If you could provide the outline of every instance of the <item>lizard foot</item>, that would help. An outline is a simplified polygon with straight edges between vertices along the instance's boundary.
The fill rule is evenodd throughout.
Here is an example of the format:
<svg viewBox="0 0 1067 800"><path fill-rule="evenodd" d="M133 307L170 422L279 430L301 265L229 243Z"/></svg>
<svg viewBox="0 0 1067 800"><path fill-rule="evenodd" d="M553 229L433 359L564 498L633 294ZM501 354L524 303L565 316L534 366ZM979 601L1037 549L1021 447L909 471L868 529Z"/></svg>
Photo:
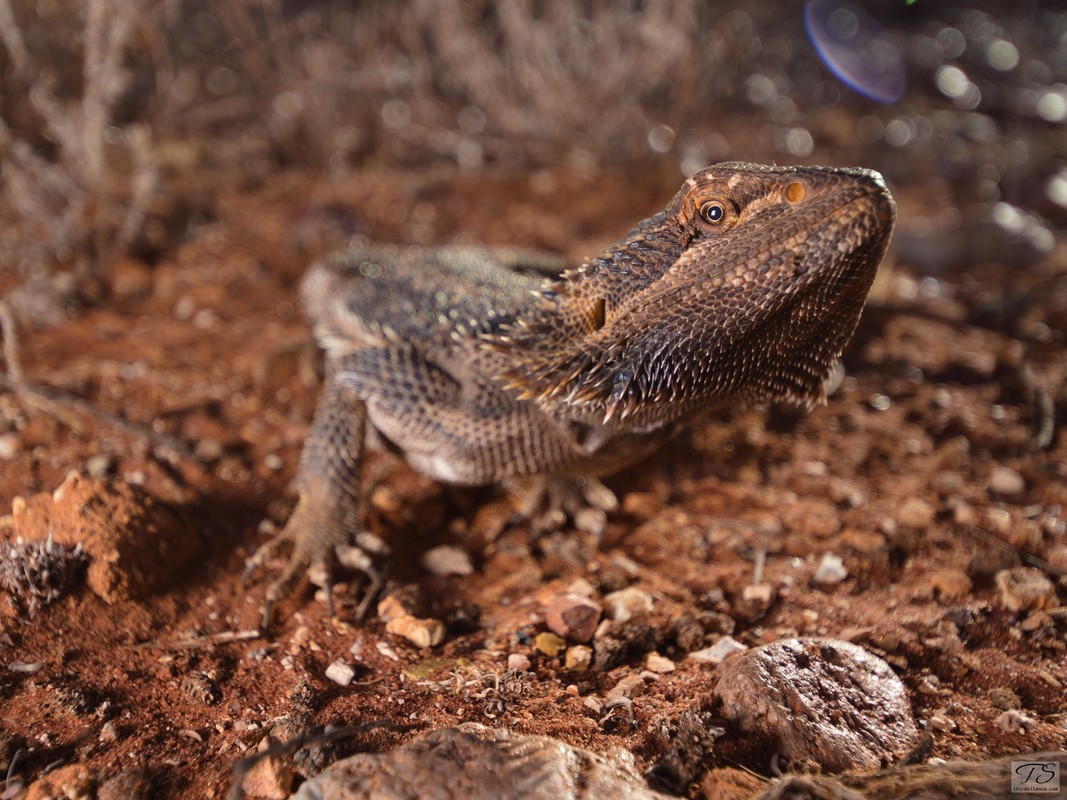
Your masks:
<svg viewBox="0 0 1067 800"><path fill-rule="evenodd" d="M357 533L351 542L340 526L312 518L304 504L299 504L286 526L258 549L247 560L241 583L246 586L254 572L287 550L291 550L288 562L280 575L269 585L265 594L261 626L264 631L269 628L273 609L278 601L290 595L302 576L306 573L312 585L322 589L325 595L327 617L334 617L333 585L335 568L339 566L366 575L369 582L367 590L357 609L357 621L364 619L371 604L384 584L384 573L375 564L375 559L387 556L390 550L380 538L368 532Z"/></svg>
<svg viewBox="0 0 1067 800"><path fill-rule="evenodd" d="M515 482L510 486L521 498L521 506L517 514L517 518L529 520L532 534L537 537L562 529L569 518L578 530L592 534L599 541L606 527L607 513L618 509L619 503L614 493L598 479L593 477L567 478L543 476L536 476Z"/></svg>

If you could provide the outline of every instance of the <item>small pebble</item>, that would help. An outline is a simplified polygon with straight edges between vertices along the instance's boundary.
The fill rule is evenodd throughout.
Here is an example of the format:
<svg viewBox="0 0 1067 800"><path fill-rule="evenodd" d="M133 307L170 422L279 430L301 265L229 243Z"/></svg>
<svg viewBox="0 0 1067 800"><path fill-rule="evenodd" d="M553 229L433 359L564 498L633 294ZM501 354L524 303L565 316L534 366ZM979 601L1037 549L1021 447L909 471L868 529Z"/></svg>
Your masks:
<svg viewBox="0 0 1067 800"><path fill-rule="evenodd" d="M222 443L215 439L209 438L198 441L194 447L194 455L200 460L208 464L212 464L222 458L225 452Z"/></svg>
<svg viewBox="0 0 1067 800"><path fill-rule="evenodd" d="M825 553L820 561L812 577L812 583L821 586L833 586L839 584L847 578L848 572L841 557L833 553Z"/></svg>
<svg viewBox="0 0 1067 800"><path fill-rule="evenodd" d="M721 664L726 658L737 653L741 653L747 650L747 646L729 636L722 636L713 646L700 650L690 652L687 657L701 663L707 663L713 665Z"/></svg>
<svg viewBox="0 0 1067 800"><path fill-rule="evenodd" d="M256 760L245 775L241 785L247 795L264 800L284 800L289 797L295 778L295 771L287 759L275 757L267 757Z"/></svg>
<svg viewBox="0 0 1067 800"><path fill-rule="evenodd" d="M1003 536L1008 534L1011 530L1012 524L1011 514L1007 509L994 507L986 510L985 515L986 524L992 532Z"/></svg>
<svg viewBox="0 0 1067 800"><path fill-rule="evenodd" d="M1015 708L1006 711L997 718L996 722L998 727L1002 730L1014 733L1025 733L1033 723L1033 719Z"/></svg>
<svg viewBox="0 0 1067 800"><path fill-rule="evenodd" d="M435 646L443 642L446 630L444 625L440 620L419 618L409 615L404 615L389 620L386 625L386 632L403 637L416 646L423 649Z"/></svg>
<svg viewBox="0 0 1067 800"><path fill-rule="evenodd" d="M326 668L325 675L328 679L342 686L347 686L351 683L355 676L355 669L349 664L341 660L336 660Z"/></svg>
<svg viewBox="0 0 1067 800"><path fill-rule="evenodd" d="M387 595L377 604L377 611L379 618L386 622L399 617L409 615L409 613L400 600L393 595Z"/></svg>
<svg viewBox="0 0 1067 800"><path fill-rule="evenodd" d="M116 463L115 457L108 454L97 454L86 460L86 472L90 477L98 480L105 478L112 473Z"/></svg>
<svg viewBox="0 0 1067 800"><path fill-rule="evenodd" d="M1018 696L1011 689L1002 687L991 689L989 693L989 698L994 707L1003 710L1016 710L1021 708L1021 702Z"/></svg>
<svg viewBox="0 0 1067 800"><path fill-rule="evenodd" d="M777 591L774 584L764 582L745 586L738 601L735 605L735 613L743 619L749 621L754 621L765 615L773 603L777 595Z"/></svg>
<svg viewBox="0 0 1067 800"><path fill-rule="evenodd" d="M646 684L643 678L638 675L630 675L621 679L607 694L608 699L623 697L632 699L642 694L645 690Z"/></svg>
<svg viewBox="0 0 1067 800"><path fill-rule="evenodd" d="M577 595L569 594L555 597L549 602L545 617L546 624L555 633L568 640L580 643L585 643L591 641L599 623L602 610L600 605L591 599Z"/></svg>
<svg viewBox="0 0 1067 800"><path fill-rule="evenodd" d="M564 667L568 670L578 672L583 672L588 670L592 662L593 654L593 650L589 646L583 645L575 645L567 649L564 660Z"/></svg>
<svg viewBox="0 0 1067 800"><path fill-rule="evenodd" d="M535 637L534 642L535 649L547 656L554 658L562 652L566 646L566 640L556 634L547 632L542 632Z"/></svg>
<svg viewBox="0 0 1067 800"><path fill-rule="evenodd" d="M118 740L118 735L117 730L113 722L109 721L102 725L99 735L99 741L106 743L112 743Z"/></svg>
<svg viewBox="0 0 1067 800"><path fill-rule="evenodd" d="M96 796L97 800L144 800L154 796L152 788L152 781L148 773L139 769L132 769L111 776L98 786Z"/></svg>
<svg viewBox="0 0 1067 800"><path fill-rule="evenodd" d="M441 545L426 551L420 559L420 565L431 574L441 577L453 575L464 576L472 574L474 570L469 554L461 548L453 545Z"/></svg>
<svg viewBox="0 0 1067 800"><path fill-rule="evenodd" d="M992 493L1006 497L1018 497L1026 491L1026 482L1022 475L1013 469L999 465L993 468L989 480L989 489Z"/></svg>
<svg viewBox="0 0 1067 800"><path fill-rule="evenodd" d="M932 524L936 510L933 505L920 498L912 497L904 501L897 510L895 517L897 523L907 528L918 530L925 530Z"/></svg>
<svg viewBox="0 0 1067 800"><path fill-rule="evenodd" d="M931 730L941 733L951 733L957 730L958 726L956 722L946 715L942 713L934 713L928 720L928 725Z"/></svg>
<svg viewBox="0 0 1067 800"><path fill-rule="evenodd" d="M972 587L972 582L964 570L955 568L937 570L930 578L930 584L935 596L944 600L956 600L967 595Z"/></svg>
<svg viewBox="0 0 1067 800"><path fill-rule="evenodd" d="M20 445L20 439L19 434L12 432L0 434L0 459L8 460L13 459L19 451Z"/></svg>
<svg viewBox="0 0 1067 800"><path fill-rule="evenodd" d="M523 672L527 671L531 668L532 663L529 657L523 654L513 653L508 655L507 664L507 669L510 671Z"/></svg>
<svg viewBox="0 0 1067 800"><path fill-rule="evenodd" d="M964 501L960 500L953 508L953 523L959 527L972 527L977 523L978 517L976 510L970 505Z"/></svg>
<svg viewBox="0 0 1067 800"><path fill-rule="evenodd" d="M636 587L630 587L610 593L603 598L604 611L606 616L610 619L617 622L625 622L635 617L648 615L653 610L653 599L649 593Z"/></svg>
<svg viewBox="0 0 1067 800"><path fill-rule="evenodd" d="M1000 604L1008 610L1014 612L1053 608L1059 605L1054 584L1038 569L1031 567L1015 567L1016 568L1002 570L996 574L995 581L999 594Z"/></svg>
<svg viewBox="0 0 1067 800"><path fill-rule="evenodd" d="M646 658L646 665L647 669L654 673L661 674L665 674L675 671L676 666L673 661L655 652L650 652Z"/></svg>

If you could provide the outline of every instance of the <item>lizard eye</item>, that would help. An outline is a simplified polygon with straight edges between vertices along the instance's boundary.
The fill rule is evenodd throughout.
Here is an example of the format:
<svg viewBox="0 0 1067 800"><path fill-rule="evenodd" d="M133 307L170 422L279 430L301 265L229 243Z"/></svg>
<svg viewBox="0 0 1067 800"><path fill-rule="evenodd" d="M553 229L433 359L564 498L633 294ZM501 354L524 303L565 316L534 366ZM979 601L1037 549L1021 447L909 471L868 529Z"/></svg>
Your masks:
<svg viewBox="0 0 1067 800"><path fill-rule="evenodd" d="M807 189L803 182L799 181L792 181L785 187L784 194L785 199L791 203L797 203L804 199L807 193Z"/></svg>
<svg viewBox="0 0 1067 800"><path fill-rule="evenodd" d="M709 224L716 225L722 222L726 216L726 210L725 206L721 201L715 200L710 200L704 202L699 209L700 216Z"/></svg>

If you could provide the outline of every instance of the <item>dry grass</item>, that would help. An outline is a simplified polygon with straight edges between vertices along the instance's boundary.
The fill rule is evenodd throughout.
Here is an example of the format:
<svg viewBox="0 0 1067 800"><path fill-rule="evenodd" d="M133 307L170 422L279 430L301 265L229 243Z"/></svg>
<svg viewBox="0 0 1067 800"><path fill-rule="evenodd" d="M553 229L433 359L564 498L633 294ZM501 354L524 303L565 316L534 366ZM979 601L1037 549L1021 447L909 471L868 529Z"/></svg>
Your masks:
<svg viewBox="0 0 1067 800"><path fill-rule="evenodd" d="M670 157L690 171L709 160L698 123L707 120L709 104L735 92L737 55L756 37L745 14L715 13L706 2L633 3L584 0L418 0L405 4L379 0L351 6L337 2L285 3L281 0L215 4L200 0L54 0L50 3L0 0L0 216L18 220L2 237L21 275L37 279L61 266L89 273L143 238L147 214L177 191L166 176L196 174L206 164L223 165L230 180L264 173L288 162L318 167L336 176L372 160L418 165L444 160L464 169L490 163L529 167L562 161L576 167Z"/></svg>
<svg viewBox="0 0 1067 800"><path fill-rule="evenodd" d="M13 77L4 97L9 102L0 108L0 151L5 165L0 173L0 190L13 211L27 224L27 239L38 244L21 250L20 269L30 269L47 254L65 261L102 260L116 250L123 250L136 234L157 181L149 127L142 124L116 124L116 105L132 78L125 68L125 57L133 34L146 23L146 1L91 0L85 4L81 27L77 34L81 52L81 81L74 99L64 94L71 88L62 84L62 75L27 38L10 0L0 0L0 30ZM21 91L27 102L21 109L9 100ZM35 27L34 38L48 35Z"/></svg>

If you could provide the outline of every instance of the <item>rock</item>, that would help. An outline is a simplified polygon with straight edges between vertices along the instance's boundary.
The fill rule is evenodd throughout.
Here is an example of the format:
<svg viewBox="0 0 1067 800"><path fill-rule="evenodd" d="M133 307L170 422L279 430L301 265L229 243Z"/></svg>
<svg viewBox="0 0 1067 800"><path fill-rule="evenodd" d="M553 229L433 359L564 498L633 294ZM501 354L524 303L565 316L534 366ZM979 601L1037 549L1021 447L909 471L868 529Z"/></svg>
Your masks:
<svg viewBox="0 0 1067 800"><path fill-rule="evenodd" d="M523 654L513 653L508 655L507 664L507 669L510 671L524 672L529 670L532 665L530 658Z"/></svg>
<svg viewBox="0 0 1067 800"><path fill-rule="evenodd" d="M401 636L419 648L427 648L435 646L444 641L446 629L441 620L417 618L409 614L404 614L389 620L386 624L386 632L395 635Z"/></svg>
<svg viewBox="0 0 1067 800"><path fill-rule="evenodd" d="M887 542L884 534L878 532L847 529L842 532L839 540L842 547L860 555L870 557L886 548Z"/></svg>
<svg viewBox="0 0 1067 800"><path fill-rule="evenodd" d="M715 690L726 715L737 722L743 730L775 744L783 755L796 762L813 763L830 772L877 769L883 762L891 762L907 753L920 737L903 684L885 662L852 643L828 639L808 638L783 640L759 647L724 662L717 670L720 678Z"/></svg>
<svg viewBox="0 0 1067 800"><path fill-rule="evenodd" d="M938 569L930 576L930 585L935 597L944 600L957 600L967 595L972 587L972 581L962 569L954 568Z"/></svg>
<svg viewBox="0 0 1067 800"><path fill-rule="evenodd" d="M654 673L661 674L665 674L675 671L676 667L673 661L655 652L650 652L646 658L646 668Z"/></svg>
<svg viewBox="0 0 1067 800"><path fill-rule="evenodd" d="M1016 709L1010 709L1001 714L996 721L998 728L1007 732L1020 734L1025 733L1034 723L1034 719Z"/></svg>
<svg viewBox="0 0 1067 800"><path fill-rule="evenodd" d="M741 653L747 651L748 647L729 636L723 636L711 647L689 653L688 658L703 663L715 665L721 664L726 658L737 653Z"/></svg>
<svg viewBox="0 0 1067 800"><path fill-rule="evenodd" d="M808 535L818 538L827 538L838 532L841 526L840 514L837 509L832 503L822 500L796 501L782 509L782 522L791 533Z"/></svg>
<svg viewBox="0 0 1067 800"><path fill-rule="evenodd" d="M812 576L812 582L817 585L831 587L839 584L847 578L848 572L841 557L833 553L825 553Z"/></svg>
<svg viewBox="0 0 1067 800"><path fill-rule="evenodd" d="M1001 687L997 687L990 690L989 697L991 704L996 708L1003 710L1017 710L1021 708L1021 701L1015 692L1008 688Z"/></svg>
<svg viewBox="0 0 1067 800"><path fill-rule="evenodd" d="M545 617L546 624L553 632L570 641L584 643L591 641L598 625L602 611L601 606L589 598L573 594L555 596L549 603Z"/></svg>
<svg viewBox="0 0 1067 800"><path fill-rule="evenodd" d="M564 667L568 670L578 672L583 672L589 669L592 662L593 654L592 648L586 645L575 645L567 649L564 660Z"/></svg>
<svg viewBox="0 0 1067 800"><path fill-rule="evenodd" d="M525 800L585 800L589 798L626 798L630 800L668 800L668 796L649 789L634 765L633 756L619 747L600 754L572 747L550 737L517 735L511 731L469 724L433 731L396 750L380 754L359 754L338 762L300 787L291 800L384 800L419 797L441 800L494 800L511 796Z"/></svg>
<svg viewBox="0 0 1067 800"><path fill-rule="evenodd" d="M157 500L140 487L120 480L96 480L71 472L55 492L37 494L24 504L13 505L14 534L26 541L45 541L51 533L56 544L70 549L80 544L89 561L86 580L90 590L109 603L144 597L167 583L189 562L199 549L201 543L189 524L167 505Z"/></svg>
<svg viewBox="0 0 1067 800"><path fill-rule="evenodd" d="M1008 610L1014 612L1053 608L1059 605L1054 584L1038 569L1031 567L1016 567L1012 569L1002 570L996 574L995 581L999 594L1000 604Z"/></svg>
<svg viewBox="0 0 1067 800"><path fill-rule="evenodd" d="M18 454L20 447L20 435L14 432L0 434L0 459L7 460L11 460Z"/></svg>
<svg viewBox="0 0 1067 800"><path fill-rule="evenodd" d="M928 727L933 730L939 733L950 733L955 732L958 728L957 723L950 717L943 713L939 712L931 715L927 721Z"/></svg>
<svg viewBox="0 0 1067 800"><path fill-rule="evenodd" d="M41 777L29 786L25 800L93 800L96 795L95 791L96 783L93 773L83 764L72 764L52 771Z"/></svg>
<svg viewBox="0 0 1067 800"><path fill-rule="evenodd" d="M378 602L377 607L377 611L379 618L385 622L404 616L410 616L410 612L406 609L401 601L394 595L387 595Z"/></svg>
<svg viewBox="0 0 1067 800"><path fill-rule="evenodd" d="M621 679L612 689L608 691L607 696L610 699L622 697L632 699L644 693L646 685L644 679L638 675L630 675Z"/></svg>
<svg viewBox="0 0 1067 800"><path fill-rule="evenodd" d="M264 800L286 800L290 795L295 777L295 772L291 764L291 759L280 757L262 757L257 760L243 777L242 788L247 796ZM269 744L269 739L264 739L262 746L264 750Z"/></svg>
<svg viewBox="0 0 1067 800"><path fill-rule="evenodd" d="M985 523L990 531L1001 536L1006 536L1011 532L1012 524L1011 514L1006 508L994 507L986 509L984 516L985 518Z"/></svg>
<svg viewBox="0 0 1067 800"><path fill-rule="evenodd" d="M113 471L117 462L114 456L107 454L97 454L87 459L85 466L86 472L90 478L97 479L103 479L109 476Z"/></svg>
<svg viewBox="0 0 1067 800"><path fill-rule="evenodd" d="M1008 498L1019 497L1026 492L1026 482L1021 474L1010 468L998 465L993 468L989 480L989 492Z"/></svg>
<svg viewBox="0 0 1067 800"><path fill-rule="evenodd" d="M147 800L151 795L152 787L150 777L143 770L129 770L115 775L105 781L97 790L97 800Z"/></svg>
<svg viewBox="0 0 1067 800"><path fill-rule="evenodd" d="M553 658L563 651L566 646L566 640L556 634L547 632L542 632L535 637L534 642L534 648L548 657Z"/></svg>
<svg viewBox="0 0 1067 800"><path fill-rule="evenodd" d="M610 593L603 598L604 612L607 617L616 622L625 622L633 618L650 614L653 608L653 599L649 593L636 587L629 587L624 589Z"/></svg>
<svg viewBox="0 0 1067 800"><path fill-rule="evenodd" d="M764 582L745 586L739 599L735 601L734 608L735 614L740 618L750 622L760 619L767 613L777 596L777 589L773 584Z"/></svg>
<svg viewBox="0 0 1067 800"><path fill-rule="evenodd" d="M757 797L766 784L766 780L759 775L740 769L725 767L710 770L701 780L702 796L707 800L748 800Z"/></svg>
<svg viewBox="0 0 1067 800"><path fill-rule="evenodd" d="M325 677L330 680L339 685L346 686L350 685L355 676L355 669L349 664L341 660L335 660L325 669Z"/></svg>
<svg viewBox="0 0 1067 800"><path fill-rule="evenodd" d="M678 648L687 653L702 648L706 641L705 629L701 621L695 615L685 613L678 616L672 623L672 636Z"/></svg>
<svg viewBox="0 0 1067 800"><path fill-rule="evenodd" d="M606 620L599 626L594 638L595 663L597 668L603 670L610 670L632 657L640 657L650 651L658 649L662 644L668 631L662 626L651 624L647 618L637 617L623 623L613 622Z"/></svg>
<svg viewBox="0 0 1067 800"><path fill-rule="evenodd" d="M901 526L915 530L925 530L932 524L936 510L933 505L920 498L910 497L899 506L895 515L896 522Z"/></svg>
<svg viewBox="0 0 1067 800"><path fill-rule="evenodd" d="M421 566L432 574L441 577L453 575L464 576L473 574L473 566L469 554L461 548L453 545L440 545L425 552L420 559Z"/></svg>

